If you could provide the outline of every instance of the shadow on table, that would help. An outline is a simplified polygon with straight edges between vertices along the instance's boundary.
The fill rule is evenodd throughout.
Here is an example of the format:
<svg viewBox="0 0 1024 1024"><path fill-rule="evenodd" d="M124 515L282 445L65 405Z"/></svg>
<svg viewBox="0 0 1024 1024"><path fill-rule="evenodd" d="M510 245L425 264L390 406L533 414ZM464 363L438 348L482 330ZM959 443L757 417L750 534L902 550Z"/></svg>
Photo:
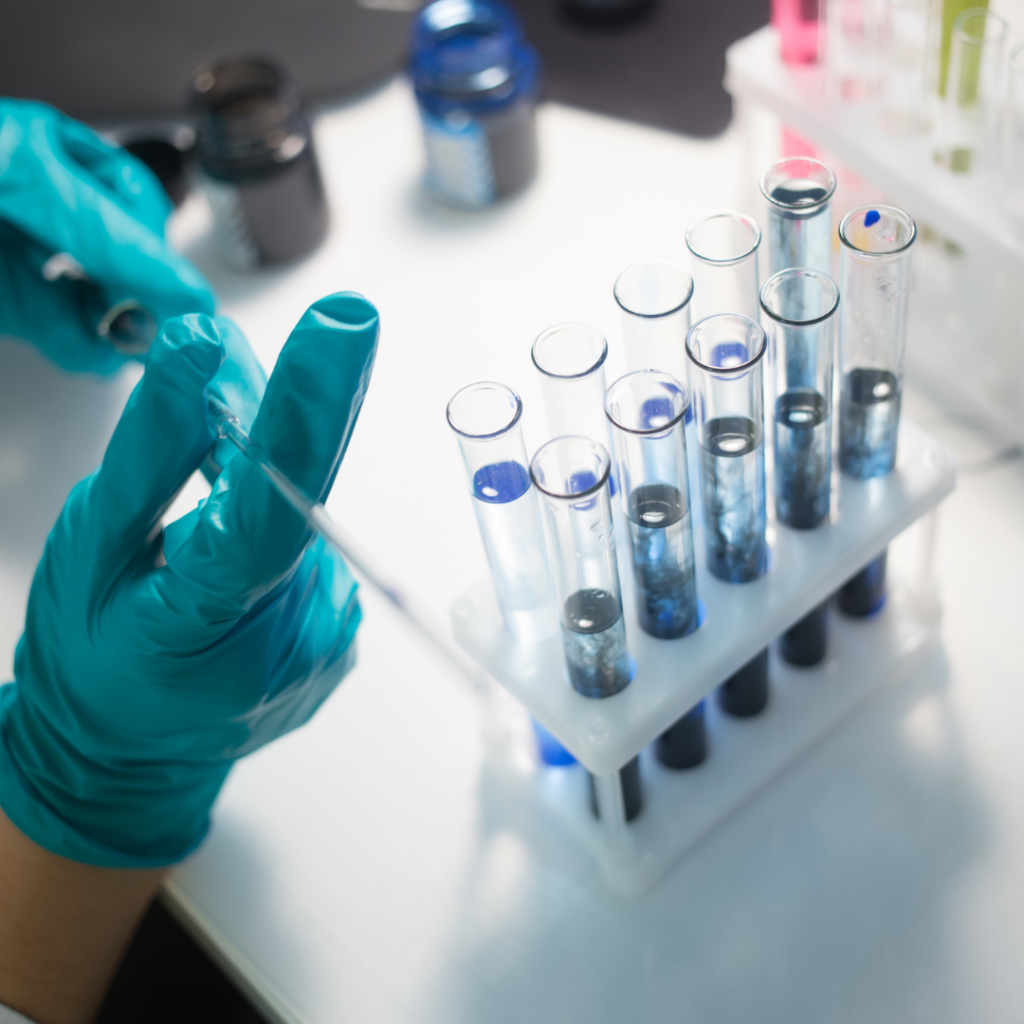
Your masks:
<svg viewBox="0 0 1024 1024"><path fill-rule="evenodd" d="M652 891L634 901L605 894L580 869L578 851L556 852L558 824L512 806L507 814L494 782L483 779L480 865L460 902L480 915L499 917L514 908L518 924L514 930L488 918L484 933L493 937L451 979L439 982L460 1008L449 1020L501 1022L544 1018L565 1024L632 1019L657 1024L693 1019L704 1022L828 1020L833 1024L871 1020L958 1020L953 987L956 972L949 938L961 881L989 845L990 813L972 777L947 692L950 674L945 654L938 646L926 655L910 678L881 692L709 835ZM534 864L521 870L500 904L492 901L487 859L516 844L520 859Z"/></svg>

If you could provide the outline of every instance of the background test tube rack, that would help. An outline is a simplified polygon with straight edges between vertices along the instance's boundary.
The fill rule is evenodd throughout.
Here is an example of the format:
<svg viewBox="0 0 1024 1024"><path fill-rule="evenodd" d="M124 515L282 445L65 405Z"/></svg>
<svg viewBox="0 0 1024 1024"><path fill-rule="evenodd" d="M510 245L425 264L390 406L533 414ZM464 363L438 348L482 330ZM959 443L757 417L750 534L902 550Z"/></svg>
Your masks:
<svg viewBox="0 0 1024 1024"><path fill-rule="evenodd" d="M543 767L519 773L497 769L502 779L563 821L564 831L595 858L609 887L626 895L646 891L698 839L846 715L880 682L899 678L937 635L939 613L933 590L902 590L894 579L885 608L869 620L847 620L831 615L827 660L812 669L792 668L773 656L770 670L772 691L767 711L750 719L730 719L708 700L709 757L698 768L675 772L660 765L644 749L696 703L821 602L954 489L953 455L906 419L900 425L898 467L890 476L861 482L833 473L832 521L813 531L788 530L769 518L768 539L773 553L769 572L757 581L732 586L710 576L704 564L703 523L695 516L694 529L698 591L707 611L696 633L670 642L649 637L636 625L628 539L616 508L616 543L629 649L638 664L633 682L616 696L599 700L579 696L569 684L560 636L532 646L516 642L505 628L490 581L484 580L454 601L451 611L455 641L555 736L594 775L600 820L590 815L585 772ZM645 798L644 811L627 826L617 771L639 753Z"/></svg>
<svg viewBox="0 0 1024 1024"><path fill-rule="evenodd" d="M898 138L882 132L878 102L836 102L826 96L826 68L821 64L790 66L781 61L778 33L770 25L731 45L726 52L725 86L735 100L751 146L756 149L758 135L752 119L743 115L746 107L768 112L821 150L824 162L853 171L874 191L872 201L886 200L906 210L917 221L920 233L914 255L907 330L906 371L915 383L925 386L949 408L983 422L998 435L1024 443L1024 299L1024 225L1014 225L997 204L994 171L984 167L970 174L953 174L933 159L935 138L928 132ZM758 153L751 161L757 168L777 157Z"/></svg>

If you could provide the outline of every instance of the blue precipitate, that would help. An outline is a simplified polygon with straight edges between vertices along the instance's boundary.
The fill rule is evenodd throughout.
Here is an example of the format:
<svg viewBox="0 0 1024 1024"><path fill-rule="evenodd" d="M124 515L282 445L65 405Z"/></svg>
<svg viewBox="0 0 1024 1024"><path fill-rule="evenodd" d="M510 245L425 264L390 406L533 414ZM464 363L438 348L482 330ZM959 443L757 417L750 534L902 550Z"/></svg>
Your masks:
<svg viewBox="0 0 1024 1024"><path fill-rule="evenodd" d="M737 341L728 341L714 346L711 356L711 366L725 368L744 364L748 361L749 355L747 347L744 343Z"/></svg>
<svg viewBox="0 0 1024 1024"><path fill-rule="evenodd" d="M865 215L864 224L865 227L869 227L880 221L880 213L876 210L871 210Z"/></svg>
<svg viewBox="0 0 1024 1024"><path fill-rule="evenodd" d="M530 477L525 467L514 461L505 461L481 467L473 476L473 496L485 502L499 504L511 502L522 496L530 488Z"/></svg>

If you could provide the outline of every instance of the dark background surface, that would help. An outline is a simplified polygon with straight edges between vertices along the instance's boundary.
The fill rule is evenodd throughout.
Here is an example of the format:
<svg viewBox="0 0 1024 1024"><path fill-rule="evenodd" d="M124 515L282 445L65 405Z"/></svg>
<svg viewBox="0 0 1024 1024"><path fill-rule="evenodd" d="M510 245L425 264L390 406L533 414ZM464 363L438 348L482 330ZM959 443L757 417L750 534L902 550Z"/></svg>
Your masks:
<svg viewBox="0 0 1024 1024"><path fill-rule="evenodd" d="M391 76L403 63L410 12L365 9L354 0L214 0L15 0L4 5L4 29L0 36L0 94L46 100L76 117L97 122L179 114L192 70L205 60L241 53L274 54L294 72L310 102L324 101L364 89ZM721 87L725 46L768 22L769 0L655 0L647 14L633 24L607 29L583 27L566 17L558 0L513 0L544 63L546 95L558 101L698 136L716 135L727 126L731 113L730 99ZM369 3L411 4L416 0L363 0Z"/></svg>
<svg viewBox="0 0 1024 1024"><path fill-rule="evenodd" d="M0 33L0 94L47 100L77 117L98 122L178 114L191 71L205 59L244 52L274 54L290 66L311 102L324 101L363 90L390 77L402 64L410 13L365 9L349 0L134 0L19 0L5 4L4 32ZM721 87L725 46L768 22L769 0L657 0L645 18L618 28L582 27L567 18L555 0L515 0L528 34L544 60L546 96L561 102L693 135L710 136L725 130L731 116L730 99ZM145 917L110 992L97 1024L260 1024L262 1019L158 902Z"/></svg>

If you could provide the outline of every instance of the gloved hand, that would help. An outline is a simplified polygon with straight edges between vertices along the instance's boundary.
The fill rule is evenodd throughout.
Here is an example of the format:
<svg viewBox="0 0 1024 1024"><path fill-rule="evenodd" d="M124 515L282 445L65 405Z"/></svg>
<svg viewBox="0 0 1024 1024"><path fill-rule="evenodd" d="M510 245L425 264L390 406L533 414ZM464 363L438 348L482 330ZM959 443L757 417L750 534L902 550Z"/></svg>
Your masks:
<svg viewBox="0 0 1024 1024"><path fill-rule="evenodd" d="M136 299L160 324L168 318L191 312L214 313L214 298L206 281L188 261L170 249L164 239L164 226L172 206L157 179L141 161L47 105L26 101L0 98L0 332L32 342L65 369L108 373L118 368L126 358L97 336L96 327L105 310L126 299ZM46 281L42 271L50 257L67 253L93 284L64 277Z"/></svg>
<svg viewBox="0 0 1024 1024"><path fill-rule="evenodd" d="M75 487L48 541L31 590L25 632L16 650L15 682L0 689L0 805L15 825L42 847L74 860L114 867L160 866L177 862L197 846L207 830L209 809L234 760L308 720L354 662L353 639L360 617L353 579L342 561L317 538L247 459L235 458L218 477L206 502L161 533L157 526L171 499L214 444L205 393L224 356L226 322L192 314L169 322L151 351L146 372L130 399L99 469ZM371 375L379 324L374 306L352 292L321 299L305 313L282 350L251 432L252 439L315 501L326 497L345 452Z"/></svg>

